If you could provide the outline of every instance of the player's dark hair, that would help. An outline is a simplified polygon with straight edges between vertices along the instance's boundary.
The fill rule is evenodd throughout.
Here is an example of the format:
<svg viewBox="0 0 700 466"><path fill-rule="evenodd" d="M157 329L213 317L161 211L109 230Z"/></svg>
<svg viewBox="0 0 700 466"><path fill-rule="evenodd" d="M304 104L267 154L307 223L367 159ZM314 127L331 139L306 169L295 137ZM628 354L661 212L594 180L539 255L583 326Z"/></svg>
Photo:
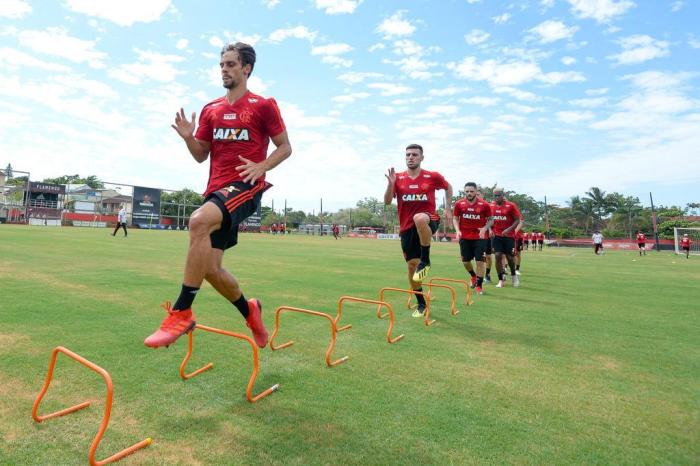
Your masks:
<svg viewBox="0 0 700 466"><path fill-rule="evenodd" d="M477 186L475 182L468 182L466 183L465 184L465 189L467 186L474 187L476 190L477 188Z"/></svg>
<svg viewBox="0 0 700 466"><path fill-rule="evenodd" d="M421 145L417 144L409 144L406 148L406 150L413 149L419 149L422 155L423 153L423 148Z"/></svg>
<svg viewBox="0 0 700 466"><path fill-rule="evenodd" d="M243 67L249 64L251 65L251 70L248 77L252 74L256 59L256 53L254 49L251 45L240 42L236 42L235 44L228 44L223 47L221 53L221 57L225 53L231 51L237 51L240 59L241 65Z"/></svg>

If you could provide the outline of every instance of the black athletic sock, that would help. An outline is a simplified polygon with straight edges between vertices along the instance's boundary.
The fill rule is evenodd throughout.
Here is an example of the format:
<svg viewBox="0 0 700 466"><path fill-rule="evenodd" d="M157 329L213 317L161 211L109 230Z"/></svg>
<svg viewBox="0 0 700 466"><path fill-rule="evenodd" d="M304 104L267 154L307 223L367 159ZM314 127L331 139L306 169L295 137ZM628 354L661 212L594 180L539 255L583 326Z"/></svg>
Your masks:
<svg viewBox="0 0 700 466"><path fill-rule="evenodd" d="M519 271L520 269L520 265L518 265L520 264L516 265L516 270Z"/></svg>
<svg viewBox="0 0 700 466"><path fill-rule="evenodd" d="M190 287L183 284L181 290L180 294L175 304L172 308L173 311L184 310L191 308L193 302L199 289L195 287Z"/></svg>
<svg viewBox="0 0 700 466"><path fill-rule="evenodd" d="M499 271L498 276L499 281L504 281L505 279L505 273L500 272Z"/></svg>
<svg viewBox="0 0 700 466"><path fill-rule="evenodd" d="M249 314L249 307L248 303L243 294L242 293L240 297L237 301L232 301L232 304L237 308L244 318L247 318Z"/></svg>
<svg viewBox="0 0 700 466"><path fill-rule="evenodd" d="M426 304L425 298L423 294L415 294L418 304L419 307L425 308ZM420 288L413 290L417 292L421 292L423 291L422 287Z"/></svg>
<svg viewBox="0 0 700 466"><path fill-rule="evenodd" d="M490 268L486 268L486 272L485 274L486 276L490 276L490 270L491 270Z"/></svg>
<svg viewBox="0 0 700 466"><path fill-rule="evenodd" d="M468 271L468 273L469 273L471 277L475 277L476 275L477 274L473 271Z"/></svg>
<svg viewBox="0 0 700 466"><path fill-rule="evenodd" d="M477 277L477 281L476 286L478 287L482 287L484 278L482 277Z"/></svg>
<svg viewBox="0 0 700 466"><path fill-rule="evenodd" d="M430 257L429 259L430 251L430 246L423 246L421 245L420 261L428 265L430 264Z"/></svg>

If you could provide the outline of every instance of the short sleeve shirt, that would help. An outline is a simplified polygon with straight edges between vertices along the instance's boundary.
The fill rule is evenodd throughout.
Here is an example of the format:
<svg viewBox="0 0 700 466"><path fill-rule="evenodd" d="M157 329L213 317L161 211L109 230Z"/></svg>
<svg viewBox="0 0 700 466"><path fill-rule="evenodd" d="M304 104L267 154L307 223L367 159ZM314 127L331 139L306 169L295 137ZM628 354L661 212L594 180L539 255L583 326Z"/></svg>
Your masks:
<svg viewBox="0 0 700 466"><path fill-rule="evenodd" d="M394 195L397 199L398 212L400 225L400 233L409 230L414 226L413 216L418 213L424 213L428 214L431 220L440 220L436 212L435 191L441 189L447 189L448 184L444 177L438 172L433 172L421 169L416 178L411 178L406 171L402 172L396 174L396 180L394 188Z"/></svg>
<svg viewBox="0 0 700 466"><path fill-rule="evenodd" d="M461 238L471 240L480 239L479 234L479 229L485 226L491 214L491 207L489 203L481 199L477 199L472 204L466 199L461 199L454 204L453 215L458 219Z"/></svg>
<svg viewBox="0 0 700 466"><path fill-rule="evenodd" d="M195 135L196 139L211 143L209 179L205 196L234 182L243 180L240 174L235 168L244 164L241 156L257 164L266 159L270 138L278 135L285 131L285 125L276 102L273 98L264 98L249 91L231 105L224 96L213 101L203 107L199 120L199 125ZM264 181L263 175L258 182Z"/></svg>
<svg viewBox="0 0 700 466"><path fill-rule="evenodd" d="M503 201L503 203L499 205L495 202L491 204L494 221L492 228L494 235L497 236L505 236L513 238L515 233L511 230L508 234L504 235L503 231L512 225L516 219L522 219L522 216L516 204L509 201Z"/></svg>

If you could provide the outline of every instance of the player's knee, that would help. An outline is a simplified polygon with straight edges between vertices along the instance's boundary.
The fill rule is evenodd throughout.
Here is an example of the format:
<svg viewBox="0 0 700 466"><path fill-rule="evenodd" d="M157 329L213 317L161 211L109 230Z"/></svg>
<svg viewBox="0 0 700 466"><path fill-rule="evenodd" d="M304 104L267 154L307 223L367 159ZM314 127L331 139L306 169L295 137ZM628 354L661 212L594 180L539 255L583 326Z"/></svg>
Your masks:
<svg viewBox="0 0 700 466"><path fill-rule="evenodd" d="M413 216L414 223L417 225L426 225L428 224L430 219L429 218L425 213L418 213Z"/></svg>

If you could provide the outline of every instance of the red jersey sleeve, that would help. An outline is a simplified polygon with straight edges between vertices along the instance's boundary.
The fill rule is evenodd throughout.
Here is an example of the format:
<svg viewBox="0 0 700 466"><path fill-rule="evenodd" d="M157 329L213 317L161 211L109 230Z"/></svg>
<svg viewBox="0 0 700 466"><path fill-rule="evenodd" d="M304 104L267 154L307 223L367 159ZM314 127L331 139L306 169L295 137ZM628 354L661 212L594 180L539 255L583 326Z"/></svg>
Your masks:
<svg viewBox="0 0 700 466"><path fill-rule="evenodd" d="M277 104L274 98L269 98L266 105L261 109L261 114L263 118L263 123L267 132L270 137L274 137L282 133L286 128Z"/></svg>
<svg viewBox="0 0 700 466"><path fill-rule="evenodd" d="M460 205L461 207L461 202L459 201L455 203L453 210L453 216L457 217L461 215L461 210Z"/></svg>
<svg viewBox="0 0 700 466"><path fill-rule="evenodd" d="M520 219L520 221L523 221L523 217L517 206L514 204L512 204L513 213L513 217L516 218Z"/></svg>
<svg viewBox="0 0 700 466"><path fill-rule="evenodd" d="M435 189L447 189L448 185L448 183L441 173L434 172L434 185Z"/></svg>
<svg viewBox="0 0 700 466"><path fill-rule="evenodd" d="M198 123L198 127L195 134L195 138L204 141L211 143L213 139L213 133L212 128L210 122L209 114L209 110L208 105L202 109L200 114Z"/></svg>

